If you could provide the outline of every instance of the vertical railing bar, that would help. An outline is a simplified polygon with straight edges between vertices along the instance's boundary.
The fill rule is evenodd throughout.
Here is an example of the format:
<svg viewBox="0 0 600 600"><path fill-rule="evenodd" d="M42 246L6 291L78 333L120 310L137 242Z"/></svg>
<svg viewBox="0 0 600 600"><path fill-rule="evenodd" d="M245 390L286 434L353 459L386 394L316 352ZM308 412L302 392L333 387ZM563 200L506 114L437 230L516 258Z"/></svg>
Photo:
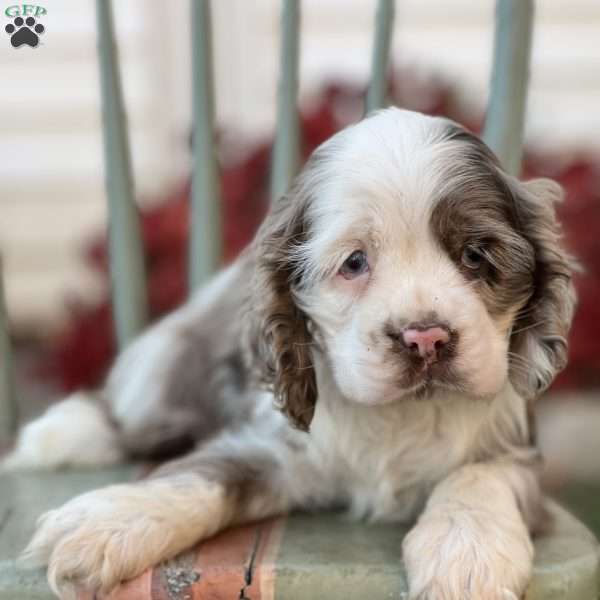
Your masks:
<svg viewBox="0 0 600 600"><path fill-rule="evenodd" d="M378 0L375 18L371 65L371 76L365 103L365 115L386 105L387 77L395 12L395 0Z"/></svg>
<svg viewBox="0 0 600 600"><path fill-rule="evenodd" d="M297 105L298 87L300 9L299 0L282 0L281 27L280 64L277 103L277 123L275 144L273 150L271 180L271 200L275 201L286 193L297 171L299 164L299 122Z"/></svg>
<svg viewBox="0 0 600 600"><path fill-rule="evenodd" d="M193 162L190 227L189 260L189 276L191 292L206 281L218 267L222 256L222 245L221 208L214 127L214 106L211 19L210 0L192 0L192 54L193 76L193 110L194 116L193 139Z"/></svg>
<svg viewBox="0 0 600 600"><path fill-rule="evenodd" d="M96 0L101 95L102 99L105 176L108 201L109 229L109 246L113 307L118 343L121 349L138 334L145 324L147 315L147 291L139 217L135 204L133 179L131 167L127 128L119 70L117 49L115 41L111 2L107 0Z"/></svg>
<svg viewBox="0 0 600 600"><path fill-rule="evenodd" d="M496 11L494 52L489 101L484 129L483 138L499 158L507 172L517 175L520 171L523 149L524 123L530 65L531 45L534 11L534 0L497 0Z"/></svg>
<svg viewBox="0 0 600 600"><path fill-rule="evenodd" d="M18 416L18 409L15 392L13 374L13 365L11 344L10 340L8 319L5 300L3 279L2 262L0 259L0 442L7 442L16 432Z"/></svg>

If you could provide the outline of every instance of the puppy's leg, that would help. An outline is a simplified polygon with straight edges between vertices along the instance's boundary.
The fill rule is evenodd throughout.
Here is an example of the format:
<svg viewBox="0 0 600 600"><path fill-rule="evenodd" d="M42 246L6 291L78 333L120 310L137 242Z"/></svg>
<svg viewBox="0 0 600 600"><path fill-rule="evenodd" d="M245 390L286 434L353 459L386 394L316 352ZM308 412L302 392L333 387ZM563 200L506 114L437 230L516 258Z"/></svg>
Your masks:
<svg viewBox="0 0 600 600"><path fill-rule="evenodd" d="M0 465L5 469L27 469L48 470L66 467L99 466L120 462L128 455L128 430L144 431L143 439L155 445L161 436L151 431L162 433L162 438L175 436L165 422L174 411L168 413L161 409L161 401L168 393L165 372L177 365L177 350L181 342L175 325L186 316L187 308L183 308L151 328L138 338L119 355L103 388L95 393L78 392L49 407L43 415L24 426L18 436L14 449Z"/></svg>
<svg viewBox="0 0 600 600"><path fill-rule="evenodd" d="M522 597L531 575L533 555L533 547L527 524L533 520L542 503L535 474L526 468L506 463L480 464L465 466L437 485L417 523L404 540L403 554L408 576L411 599L428 600L516 600Z"/></svg>
<svg viewBox="0 0 600 600"><path fill-rule="evenodd" d="M316 483L317 475L296 442L291 443L279 434L267 431L253 433L250 428L239 433L224 435L184 459L165 465L151 479L135 483L110 486L75 498L57 510L49 512L40 519L37 530L23 557L33 564L48 565L48 578L53 590L63 598L73 597L76 586L106 593L121 581L137 576L147 568L161 561L172 557L201 540L232 524L253 520L280 513L306 500L310 495L310 489L300 487L300 480ZM289 468L300 474L300 478L293 478L287 474Z"/></svg>
<svg viewBox="0 0 600 600"><path fill-rule="evenodd" d="M62 599L76 598L77 587L96 592L108 592L121 581L136 576L155 563L171 557L200 539L210 536L226 524L230 514L230 506L225 488L216 482L210 482L192 474L181 474L160 479L129 484L115 485L78 496L59 509L47 513L40 518L35 535L21 557L30 566L48 566L48 581L53 591Z"/></svg>
<svg viewBox="0 0 600 600"><path fill-rule="evenodd" d="M257 396L247 389L247 374L242 363L238 329L241 321L238 314L243 297L243 278L245 257L218 275L186 304L147 330L122 352L114 364L103 388L95 394L77 393L49 408L46 413L23 428L12 453L0 465L2 469L50 469L75 466L99 466L119 462L128 456L162 458L189 450L194 444L237 422L247 421Z"/></svg>
<svg viewBox="0 0 600 600"><path fill-rule="evenodd" d="M117 434L99 400L92 395L79 392L52 406L39 418L27 424L20 432L13 451L0 463L0 470L49 470L69 466L89 467L94 466L104 466L120 462L124 457L124 451L120 446Z"/></svg>

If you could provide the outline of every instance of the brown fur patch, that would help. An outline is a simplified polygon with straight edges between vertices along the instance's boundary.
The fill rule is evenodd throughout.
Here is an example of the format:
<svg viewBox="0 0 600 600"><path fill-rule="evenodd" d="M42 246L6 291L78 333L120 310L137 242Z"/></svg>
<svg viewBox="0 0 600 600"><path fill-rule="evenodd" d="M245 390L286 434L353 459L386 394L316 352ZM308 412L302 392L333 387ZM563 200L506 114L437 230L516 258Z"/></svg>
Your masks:
<svg viewBox="0 0 600 600"><path fill-rule="evenodd" d="M488 149L476 138L461 130L452 128L450 139L464 143L465 149L454 175L455 184L451 193L440 199L432 213L431 226L438 240L468 281L472 281L491 315L500 316L525 304L532 293L535 264L534 248L523 232L513 196L498 167L496 160ZM485 259L481 270L475 271L465 266L462 261L463 250L469 245L479 248ZM454 178L451 172L449 178Z"/></svg>
<svg viewBox="0 0 600 600"><path fill-rule="evenodd" d="M312 338L307 317L294 301L293 287L299 283L302 276L292 256L293 249L305 240L308 234L305 215L309 198L300 192L300 185L296 184L289 194L277 202L261 228L254 243L255 268L249 304L247 337L249 344L251 363L261 382L273 391L277 405L295 427L307 431L313 416L317 397L317 388L311 353Z"/></svg>
<svg viewBox="0 0 600 600"><path fill-rule="evenodd" d="M568 349L568 336L575 308L576 297L571 275L577 267L574 260L561 245L561 229L555 215L554 204L562 199L562 191L559 185L549 179L538 179L523 184L512 178L511 186L518 201L525 230L535 250L535 273L532 293L527 304L518 314L513 329L510 350L524 359L531 368L529 374L522 374L516 381L517 386L528 398L534 398L549 386L558 372L566 366Z"/></svg>
<svg viewBox="0 0 600 600"><path fill-rule="evenodd" d="M167 477L183 473L193 473L209 481L218 483L226 489L232 512L232 523L243 522L250 518L256 518L256 507L257 503L269 508L268 513L281 511L284 507L279 505L284 497L282 493L284 485L281 479L281 466L271 448L258 448L251 445L243 445L235 447L217 444L210 444L182 458L167 463L151 474L153 478Z"/></svg>
<svg viewBox="0 0 600 600"><path fill-rule="evenodd" d="M481 140L457 126L449 128L448 139L464 144L465 161L456 177L457 185L450 195L440 200L432 215L431 225L440 242L468 279L472 281L491 315L498 316L516 313L511 340L511 378L520 392L528 398L535 397L549 386L555 376L567 363L567 336L573 314L575 297L571 279L573 261L560 245L560 228L556 220L553 204L561 197L560 187L549 179L522 183L502 171L496 158ZM461 264L461 254L468 243L481 248L486 261L486 271L476 274Z"/></svg>

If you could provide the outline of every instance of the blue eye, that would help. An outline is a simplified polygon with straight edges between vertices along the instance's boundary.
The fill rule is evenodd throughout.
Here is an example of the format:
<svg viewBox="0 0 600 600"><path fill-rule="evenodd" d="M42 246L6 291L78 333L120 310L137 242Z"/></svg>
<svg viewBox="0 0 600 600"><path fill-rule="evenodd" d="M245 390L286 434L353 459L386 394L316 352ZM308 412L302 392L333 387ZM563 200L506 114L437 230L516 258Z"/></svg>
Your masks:
<svg viewBox="0 0 600 600"><path fill-rule="evenodd" d="M462 255L461 260L464 266L471 270L475 271L481 269L485 262L485 258L484 257L481 249L473 245L469 245L464 248Z"/></svg>
<svg viewBox="0 0 600 600"><path fill-rule="evenodd" d="M366 255L363 251L357 250L352 253L343 263L339 271L342 276L347 279L352 279L366 272L369 268Z"/></svg>

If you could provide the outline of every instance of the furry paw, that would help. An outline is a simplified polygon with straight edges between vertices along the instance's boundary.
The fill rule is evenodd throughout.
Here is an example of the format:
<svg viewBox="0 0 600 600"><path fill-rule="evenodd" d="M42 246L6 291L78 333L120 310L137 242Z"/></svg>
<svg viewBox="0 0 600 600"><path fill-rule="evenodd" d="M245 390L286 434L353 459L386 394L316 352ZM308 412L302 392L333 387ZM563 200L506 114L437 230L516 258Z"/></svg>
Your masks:
<svg viewBox="0 0 600 600"><path fill-rule="evenodd" d="M81 495L58 509L47 513L40 518L35 535L23 554L22 559L32 565L48 565L48 583L60 598L75 598L77 588L106 594L122 581L135 577L151 566L172 557L201 539L215 533L222 523L223 505L223 488L194 476L188 475L113 486Z"/></svg>
<svg viewBox="0 0 600 600"><path fill-rule="evenodd" d="M408 575L411 600L517 600L522 597L531 576L533 553L533 546L524 523L502 517L486 511L462 510L458 505L424 514L415 527L409 532L403 544L403 555Z"/></svg>

